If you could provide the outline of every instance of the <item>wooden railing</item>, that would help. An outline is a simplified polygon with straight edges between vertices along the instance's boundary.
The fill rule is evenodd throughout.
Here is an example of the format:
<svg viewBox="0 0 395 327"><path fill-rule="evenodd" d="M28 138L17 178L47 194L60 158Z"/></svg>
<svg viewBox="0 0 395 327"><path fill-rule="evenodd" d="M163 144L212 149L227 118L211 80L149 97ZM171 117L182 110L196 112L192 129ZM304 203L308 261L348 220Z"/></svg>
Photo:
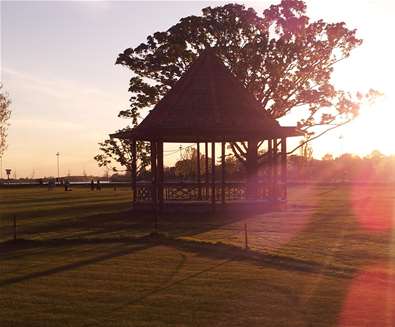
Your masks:
<svg viewBox="0 0 395 327"><path fill-rule="evenodd" d="M204 183L199 184L196 182L165 182L163 185L163 197L164 201L211 201L211 182L208 186ZM257 190L257 200L272 199L285 199L285 185L279 183L275 186L263 182L259 182ZM246 182L226 182L224 185L224 193L226 202L230 201L245 200L247 199L246 194L247 187ZM148 182L136 182L136 202L143 202L152 201L152 183ZM222 182L215 182L215 198L217 202L221 202L222 198Z"/></svg>

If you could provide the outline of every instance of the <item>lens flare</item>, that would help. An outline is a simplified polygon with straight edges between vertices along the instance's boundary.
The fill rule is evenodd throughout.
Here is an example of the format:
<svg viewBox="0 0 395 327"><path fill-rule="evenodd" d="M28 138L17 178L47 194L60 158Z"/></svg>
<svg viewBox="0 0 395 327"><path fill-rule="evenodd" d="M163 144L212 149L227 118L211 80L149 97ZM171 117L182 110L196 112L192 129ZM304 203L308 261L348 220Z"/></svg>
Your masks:
<svg viewBox="0 0 395 327"><path fill-rule="evenodd" d="M394 218L394 206L393 199L388 195L391 191L389 188L386 193L386 188L381 192L372 192L372 186L367 187L365 186L354 185L351 194L351 204L356 218L361 228L368 231L375 232L388 232L392 230L394 225L393 216Z"/></svg>
<svg viewBox="0 0 395 327"><path fill-rule="evenodd" d="M393 326L395 315L395 276L393 268L384 264L382 265L377 265L365 268L352 282L351 286L345 300L338 324L341 327L359 326L380 327Z"/></svg>

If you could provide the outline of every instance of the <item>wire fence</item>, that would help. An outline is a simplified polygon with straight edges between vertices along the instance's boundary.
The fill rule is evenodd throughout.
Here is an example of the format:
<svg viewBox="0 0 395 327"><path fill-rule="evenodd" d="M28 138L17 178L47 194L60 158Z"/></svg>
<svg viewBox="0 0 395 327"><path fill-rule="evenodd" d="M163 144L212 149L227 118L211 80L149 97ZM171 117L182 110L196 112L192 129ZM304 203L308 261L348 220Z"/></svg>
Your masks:
<svg viewBox="0 0 395 327"><path fill-rule="evenodd" d="M57 239L87 239L100 242L105 239L129 239L143 237L152 233L162 233L171 238L186 238L192 240L206 242L226 244L246 249L264 250L278 248L297 235L298 231L294 228L283 232L277 228L264 225L256 221L241 220L214 222L201 221L188 217L176 220L165 217L160 217L158 222L152 215L139 219L132 219L128 217L111 219L107 218L96 221L90 217L51 219L36 217L34 219L20 218L15 214L1 217L0 222L0 242L15 242L19 240L39 240L43 241Z"/></svg>
<svg viewBox="0 0 395 327"><path fill-rule="evenodd" d="M79 218L80 222L73 226L77 218L51 219L36 217L32 219L27 219L26 216L19 217L15 214L0 217L0 242L5 241L15 241L19 239L49 239L52 237L76 237L83 236L84 231L111 225L111 220L105 224L101 221L98 225L93 222L83 222L83 218ZM202 235L211 231L222 232L226 232L225 236L231 238L243 232L246 232L247 224L243 224L228 226L224 226L220 224L192 222L191 221L174 223L170 221L166 223L166 218L159 222L153 223L149 220L144 222L124 225L125 229L130 236L141 235L142 233L163 232L169 235L176 233L181 229L185 235L192 234L196 236L198 229ZM114 221L113 229L122 233L122 226L115 226L120 224L120 220ZM129 228L134 226L136 229ZM106 233L103 233L104 238ZM263 230L258 232L264 232Z"/></svg>

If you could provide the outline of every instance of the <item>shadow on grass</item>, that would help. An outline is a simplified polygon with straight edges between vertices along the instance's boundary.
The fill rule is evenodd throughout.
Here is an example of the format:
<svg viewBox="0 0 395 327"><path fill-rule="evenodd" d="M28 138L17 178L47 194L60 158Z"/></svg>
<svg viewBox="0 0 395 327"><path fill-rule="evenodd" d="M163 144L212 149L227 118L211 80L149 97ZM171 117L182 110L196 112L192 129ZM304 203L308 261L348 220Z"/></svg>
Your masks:
<svg viewBox="0 0 395 327"><path fill-rule="evenodd" d="M51 249L62 249L71 252L76 247L85 245L112 244L117 245L117 249L106 249L104 254L90 253L90 257L75 262L44 270L0 280L0 288L45 276L49 276L102 262L161 245L176 249L183 256L185 252L193 253L203 257L215 259L220 261L180 279L174 278L184 263L185 255L166 281L160 286L152 288L142 295L131 298L120 306L110 310L116 312L121 306L138 304L149 297L232 261L240 261L263 267L268 267L289 272L301 272L314 276L312 284L308 278L309 296L303 297L307 285L299 286L292 302L296 306L300 300L301 311L305 313L307 322L316 313L319 318L324 305L316 299L330 299L331 303L327 310L335 313L327 325L335 325L337 313L342 309L342 303L353 280L364 262L376 260L390 252L388 235L371 235L361 231L346 199L342 199L340 205L332 205L332 199L325 198L312 205L296 204L295 209L313 209L311 222L299 234L282 246L282 253L300 254L299 258L271 252L247 250L228 244L186 239L185 238L243 220L251 217L243 214L232 215L214 214L172 214L162 215L159 219L159 230L164 234L149 234L154 228L154 216L147 214L138 214L128 211L100 214L48 222L20 228L22 237L31 238L42 235L41 239L10 242L0 244L0 257L18 258L26 253L35 255L41 253L46 254ZM330 289L321 276L334 277L335 282L342 284L338 288ZM312 259L311 252L318 249L329 258L319 262ZM286 283L280 291L285 292L288 286ZM317 194L324 196L333 190ZM41 252L35 253L27 253L35 249ZM311 258L304 260L305 254ZM284 285L272 285L279 288Z"/></svg>
<svg viewBox="0 0 395 327"><path fill-rule="evenodd" d="M114 319L113 315L118 313L120 309L129 306L133 305L140 304L146 299L161 292L165 291L199 276L203 274L214 270L226 264L231 262L235 258L230 258L225 260L198 271L187 276L173 281L173 278L177 273L179 269L180 265L177 266L174 272L170 277L168 281L162 284L162 286L156 287L143 294L139 296L107 310L104 317L102 318L101 322L104 323L108 320ZM93 326L97 326L97 321L93 321L95 322L84 324L83 327Z"/></svg>
<svg viewBox="0 0 395 327"><path fill-rule="evenodd" d="M138 242L138 240L134 240L136 244L124 244L124 248L120 250L71 263L45 270L31 273L21 276L12 277L4 280L0 280L0 287L2 287L22 282L63 272L80 268L89 265L104 261L117 257L128 255L148 248L152 246L152 244L148 242ZM19 241L17 245L13 244L11 247L22 249L19 246L23 248L30 248L33 246L46 247L74 245L80 245L87 244L87 240L67 240L63 239L61 240L37 241ZM102 243L114 243L114 240L105 240L107 241L102 240ZM97 242L92 241L88 244L97 244Z"/></svg>
<svg viewBox="0 0 395 327"><path fill-rule="evenodd" d="M0 243L0 260L23 260L27 257L47 255L50 248L55 249L59 253L64 253L72 251L71 247L80 245L119 244L124 246L148 241L145 237L150 234L154 229L155 217L148 213L137 213L129 211L123 211L115 213L106 213L71 219L64 219L55 221L18 226L18 242L11 241ZM191 236L232 223L244 218L240 215L209 215L191 214L187 216L180 214L168 214L159 216L159 227L160 231L172 237ZM92 255L96 255L90 249ZM10 238L12 231L10 230Z"/></svg>
<svg viewBox="0 0 395 327"><path fill-rule="evenodd" d="M72 237L87 238L96 238L113 236L116 235L124 237L139 236L152 232L155 228L155 216L150 213L137 213L129 210L119 211L114 212L90 215L73 218L67 218L49 221L27 223L27 224L18 225L18 236L25 239L36 238L68 238ZM192 214L179 213L177 214L162 214L158 219L158 230L174 237L183 236L189 236L200 233L242 220L247 216L240 214L200 214L196 213ZM11 225L6 228L4 226L3 236L7 230L10 238L12 235Z"/></svg>
<svg viewBox="0 0 395 327"><path fill-rule="evenodd" d="M315 261L298 259L282 255L259 251L246 250L236 246L219 242L215 243L201 241L180 239L163 238L161 244L163 245L170 246L182 251L186 251L195 253L199 255L216 259L228 259L246 261L261 265L292 271L297 271L311 273L319 273L324 275L348 278L352 277L356 270L346 267L340 267L333 265L323 265Z"/></svg>
<svg viewBox="0 0 395 327"><path fill-rule="evenodd" d="M215 243L177 238L173 238L160 234L152 234L139 238L128 238L122 237L94 239L85 239L81 238L75 239L30 240L22 240L15 242L7 242L3 244L0 254L8 253L14 251L35 248L47 249L53 247L62 247L91 244L121 244L124 248L118 251L114 251L106 254L49 269L7 279L0 281L0 287L18 283L75 269L111 259L117 257L128 255L155 246L161 245L171 247L181 251L192 252L202 256L219 260L232 261L234 260L251 262L255 264L291 271L296 271L308 273L315 273L342 278L351 278L355 272L353 268L338 267L334 265L323 265L313 261L296 259L290 257L255 251L245 250L239 247L219 242Z"/></svg>

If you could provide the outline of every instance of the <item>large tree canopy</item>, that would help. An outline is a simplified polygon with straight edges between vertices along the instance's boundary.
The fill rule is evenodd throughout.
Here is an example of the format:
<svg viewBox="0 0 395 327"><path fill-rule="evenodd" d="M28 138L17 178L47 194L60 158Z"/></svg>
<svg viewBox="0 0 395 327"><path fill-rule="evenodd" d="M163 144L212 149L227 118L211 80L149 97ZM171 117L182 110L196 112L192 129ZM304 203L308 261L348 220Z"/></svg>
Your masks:
<svg viewBox="0 0 395 327"><path fill-rule="evenodd" d="M147 37L147 41L134 48L128 48L118 56L116 63L128 67L132 73L129 90L132 94L130 101L130 108L120 111L119 117L131 118L135 126L142 111L155 105L176 82L194 59L207 47L213 47L229 69L258 100L262 106L272 117L277 119L292 114L296 118L298 127L306 132L307 140L317 137L330 130L345 124L350 121L357 115L361 101L369 99L376 94L374 90L366 94L358 93L354 95L344 90L336 89L331 80L334 64L350 56L351 51L363 43L356 35L356 30L349 30L344 23L327 23L322 20L312 21L306 15L306 4L300 0L282 0L280 4L270 6L260 16L252 9L236 4L229 4L213 8L203 8L201 16L189 16L181 19L179 23L163 32L157 32ZM231 147L241 161L246 155L246 146Z"/></svg>
<svg viewBox="0 0 395 327"><path fill-rule="evenodd" d="M10 107L11 102L7 95L8 94L3 93L2 90L2 84L0 84L0 156L2 156L6 148L7 143L6 142L8 123L11 113L9 106Z"/></svg>

